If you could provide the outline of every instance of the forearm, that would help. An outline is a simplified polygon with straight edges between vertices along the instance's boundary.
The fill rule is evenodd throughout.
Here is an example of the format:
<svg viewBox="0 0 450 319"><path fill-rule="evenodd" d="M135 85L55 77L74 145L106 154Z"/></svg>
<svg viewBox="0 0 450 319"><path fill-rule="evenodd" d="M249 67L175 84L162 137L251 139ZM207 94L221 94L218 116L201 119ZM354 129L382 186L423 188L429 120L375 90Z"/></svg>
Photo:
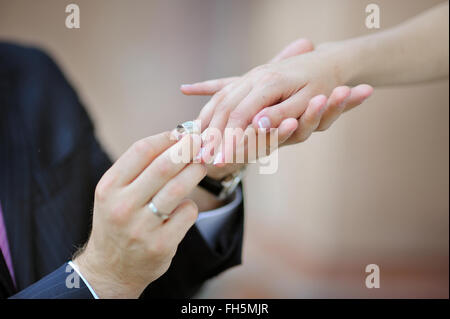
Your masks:
<svg viewBox="0 0 450 319"><path fill-rule="evenodd" d="M391 29L371 35L328 44L325 44L322 48L330 52L336 62L343 84L354 85L361 83L366 83L376 86L408 84L439 79L448 76L449 34L448 1L431 9Z"/></svg>

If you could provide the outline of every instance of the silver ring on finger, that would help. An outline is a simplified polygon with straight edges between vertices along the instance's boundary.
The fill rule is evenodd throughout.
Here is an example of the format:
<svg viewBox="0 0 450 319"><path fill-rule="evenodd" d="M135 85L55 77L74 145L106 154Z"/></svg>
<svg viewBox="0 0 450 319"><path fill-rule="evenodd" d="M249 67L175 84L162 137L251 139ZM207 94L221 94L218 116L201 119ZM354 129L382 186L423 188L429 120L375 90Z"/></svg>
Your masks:
<svg viewBox="0 0 450 319"><path fill-rule="evenodd" d="M163 213L159 211L152 201L151 200L147 206L154 215L155 215L164 221L168 219L169 219L170 215L168 214Z"/></svg>

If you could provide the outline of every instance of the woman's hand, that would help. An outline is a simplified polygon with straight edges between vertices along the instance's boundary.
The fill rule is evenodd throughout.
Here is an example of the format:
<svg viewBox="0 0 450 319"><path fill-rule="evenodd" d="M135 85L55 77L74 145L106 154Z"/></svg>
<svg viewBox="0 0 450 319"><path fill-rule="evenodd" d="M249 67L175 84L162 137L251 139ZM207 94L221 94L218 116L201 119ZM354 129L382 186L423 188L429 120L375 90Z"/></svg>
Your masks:
<svg viewBox="0 0 450 319"><path fill-rule="evenodd" d="M351 88L341 85L348 80L350 72L346 72L345 67L339 64L338 52L327 46L311 52L312 46L310 41L301 39L291 44L277 56L274 62L258 67L243 76L209 81L182 87L182 91L186 94L208 94L217 92L202 110L199 116L203 128L209 127L219 129L223 133L226 128L237 128L244 130L251 122L255 129L279 128L282 123L287 120L283 125L293 129L293 119L297 120L296 129L284 143L290 144L304 141L314 130L325 130L337 119L342 112L362 103L372 92L372 88L367 85L361 85ZM217 154L217 150L220 142L217 138L212 142L206 142L202 152L204 161L209 163L216 152L214 163L218 164L223 163L226 156L232 156L235 147L232 142L226 141ZM327 100L326 95L330 95Z"/></svg>
<svg viewBox="0 0 450 319"><path fill-rule="evenodd" d="M213 95L218 92L226 86L236 80L241 79L237 75L232 77L222 78L221 79L209 80L197 83L191 84L185 84L180 87L183 94L188 95ZM301 38L294 41L289 44L284 48L273 58L268 62L271 63L276 62L298 55L312 51L314 48L313 43L309 39Z"/></svg>
<svg viewBox="0 0 450 319"><path fill-rule="evenodd" d="M244 163L253 162L259 157L268 155L278 147L302 142L308 139L311 134L315 131L319 131L324 123L327 123L328 127L338 118L343 109L349 109L361 104L366 98L366 89L362 86L352 88L350 97L343 101L342 95L340 99L335 92L339 93L340 88L336 88L330 98L320 95L312 98L309 102L306 110L299 119L293 118L288 118L282 121L277 130L277 141L271 140L271 130L257 130L252 126L248 126L244 134L247 136L256 136L252 145L253 149L249 148L248 138L242 139L240 143L235 146L235 159L245 159L241 161L234 160L233 163L228 163L212 165L207 165L208 176L219 179L233 171L242 167ZM257 137L261 134L265 135L265 138ZM264 141L261 147L258 141ZM251 129L255 132L250 133ZM368 88L369 93L372 90Z"/></svg>
<svg viewBox="0 0 450 319"><path fill-rule="evenodd" d="M195 187L206 174L206 169L202 164L188 163L199 151L201 142L199 136L187 135L175 144L175 140L167 132L140 140L124 153L104 175L96 186L92 233L85 249L73 260L83 275L101 298L137 298L148 284L160 277L168 268L180 242L188 230L195 222L198 211L194 202L184 199ZM148 204L151 200L161 213L170 214L169 219L164 220L153 213ZM187 161L174 161L174 153L194 149L186 155Z"/></svg>

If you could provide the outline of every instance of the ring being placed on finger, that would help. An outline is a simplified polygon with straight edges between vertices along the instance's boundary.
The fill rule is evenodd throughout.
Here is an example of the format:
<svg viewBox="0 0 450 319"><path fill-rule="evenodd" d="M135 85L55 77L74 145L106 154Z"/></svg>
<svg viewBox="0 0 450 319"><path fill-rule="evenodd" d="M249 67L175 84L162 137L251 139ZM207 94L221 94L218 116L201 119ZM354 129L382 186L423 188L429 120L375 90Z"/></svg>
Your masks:
<svg viewBox="0 0 450 319"><path fill-rule="evenodd" d="M159 211L152 201L149 201L151 202L147 205L151 212L155 215L163 220L163 221L168 219L170 217L169 214L166 214Z"/></svg>
<svg viewBox="0 0 450 319"><path fill-rule="evenodd" d="M187 134L200 134L200 128L197 122L195 121L187 121L183 123L177 125L176 130L178 133L182 135Z"/></svg>

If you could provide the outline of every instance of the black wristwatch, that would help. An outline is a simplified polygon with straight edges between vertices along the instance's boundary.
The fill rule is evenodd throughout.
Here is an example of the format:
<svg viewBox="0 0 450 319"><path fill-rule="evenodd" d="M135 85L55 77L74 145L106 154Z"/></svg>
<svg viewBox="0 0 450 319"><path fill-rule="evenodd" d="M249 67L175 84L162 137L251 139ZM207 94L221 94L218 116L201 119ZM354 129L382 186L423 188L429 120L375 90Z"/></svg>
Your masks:
<svg viewBox="0 0 450 319"><path fill-rule="evenodd" d="M199 185L201 187L216 196L219 200L223 200L229 197L235 190L238 186L242 179L244 174L244 169L238 171L226 176L220 180L217 180L207 176L203 178Z"/></svg>

